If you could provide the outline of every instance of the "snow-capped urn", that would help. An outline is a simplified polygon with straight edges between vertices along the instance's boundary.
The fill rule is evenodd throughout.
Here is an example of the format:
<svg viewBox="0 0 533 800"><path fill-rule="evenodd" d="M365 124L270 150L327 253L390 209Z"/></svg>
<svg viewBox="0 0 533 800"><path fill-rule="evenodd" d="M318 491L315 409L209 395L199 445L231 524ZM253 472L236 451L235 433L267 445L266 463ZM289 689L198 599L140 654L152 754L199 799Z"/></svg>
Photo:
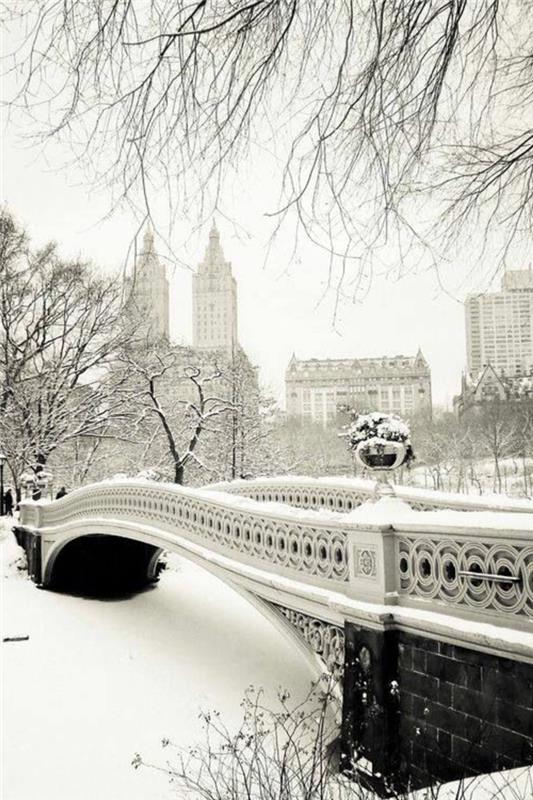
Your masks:
<svg viewBox="0 0 533 800"><path fill-rule="evenodd" d="M361 414L357 416L348 431L350 447L354 452L356 460L364 469L391 471L403 465L408 466L414 458L414 454L410 439L410 431L408 426L399 416L378 412L374 412L367 414Z"/></svg>

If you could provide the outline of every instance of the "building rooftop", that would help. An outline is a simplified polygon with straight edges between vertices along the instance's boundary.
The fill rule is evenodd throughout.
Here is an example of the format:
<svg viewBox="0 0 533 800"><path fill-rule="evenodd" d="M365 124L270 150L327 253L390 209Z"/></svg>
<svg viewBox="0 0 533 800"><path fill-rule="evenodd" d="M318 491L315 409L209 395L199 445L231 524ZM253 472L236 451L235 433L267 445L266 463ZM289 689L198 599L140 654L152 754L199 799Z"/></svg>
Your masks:
<svg viewBox="0 0 533 800"><path fill-rule="evenodd" d="M528 290L533 290L533 269L530 267L526 269L510 270L506 270L502 277L500 290L484 292L478 292L472 293L467 296L466 300L475 300L481 298L492 298L501 295L502 292L508 292Z"/></svg>
<svg viewBox="0 0 533 800"><path fill-rule="evenodd" d="M415 356L408 356L400 355L369 358L339 359L319 359L315 358L304 360L299 360L293 355L287 368L287 376L294 376L306 371L312 371L314 375L348 370L356 374L371 375L369 374L389 372L394 374L415 370L429 373L429 367L420 349Z"/></svg>
<svg viewBox="0 0 533 800"><path fill-rule="evenodd" d="M506 271L502 280L502 290L510 290L533 289L533 273L530 267L529 269Z"/></svg>

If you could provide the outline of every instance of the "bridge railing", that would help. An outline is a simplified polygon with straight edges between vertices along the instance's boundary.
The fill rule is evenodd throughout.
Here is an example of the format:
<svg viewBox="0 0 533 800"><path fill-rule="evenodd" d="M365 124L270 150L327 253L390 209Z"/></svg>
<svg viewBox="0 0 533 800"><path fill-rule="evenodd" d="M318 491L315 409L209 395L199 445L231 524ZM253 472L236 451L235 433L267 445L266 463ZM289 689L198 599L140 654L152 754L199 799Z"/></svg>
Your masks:
<svg viewBox="0 0 533 800"><path fill-rule="evenodd" d="M89 529L110 533L117 524L130 531L149 530L159 545L169 550L180 539L202 548L207 561L212 553L229 558L237 570L241 564L256 567L274 579L292 579L298 584L307 583L326 591L320 602L336 605L355 600L388 606L405 606L530 630L533 623L533 516L524 513L436 511L414 511L393 503L386 513L363 507L346 514L335 511L300 509L280 505L280 491L276 505L217 491L190 489L167 484L131 480L107 482L82 488L53 503L22 503L21 524L40 532L48 548L64 536L82 535ZM301 501L305 503L304 490L289 485L284 488L287 498L301 491ZM270 494L275 501L276 488Z"/></svg>
<svg viewBox="0 0 533 800"><path fill-rule="evenodd" d="M422 513L423 519L406 519L395 522L395 562L396 586L400 603L435 609L451 608L464 616L481 615L489 621L502 621L506 624L522 626L528 631L533 632L533 519L526 515L517 514L511 517L507 514L495 513L461 514L453 512Z"/></svg>
<svg viewBox="0 0 533 800"><path fill-rule="evenodd" d="M326 518L313 512L299 512L287 506L285 510L273 510L245 498L141 480L113 481L84 487L53 503L27 502L21 504L21 524L47 533L45 538L53 540L55 529L69 525L83 530L84 523L119 521L130 523L134 536L136 524L164 533L171 545L173 534L178 534L211 550L251 564L265 565L284 574L293 575L324 586L345 585L349 581L348 540L350 529L342 515L330 515Z"/></svg>
<svg viewBox="0 0 533 800"><path fill-rule="evenodd" d="M261 501L285 503L295 507L307 509L317 509L324 508L332 511L349 512L365 502L375 497L376 481L341 476L337 477L316 478L293 476L282 476L225 482L209 485L209 489L226 493L235 494ZM499 495L478 496L429 490L415 487L396 485L394 488L395 496L408 503L414 511L430 511L444 509L469 512L476 511L497 511L509 513L533 513L533 501L528 499L503 497Z"/></svg>

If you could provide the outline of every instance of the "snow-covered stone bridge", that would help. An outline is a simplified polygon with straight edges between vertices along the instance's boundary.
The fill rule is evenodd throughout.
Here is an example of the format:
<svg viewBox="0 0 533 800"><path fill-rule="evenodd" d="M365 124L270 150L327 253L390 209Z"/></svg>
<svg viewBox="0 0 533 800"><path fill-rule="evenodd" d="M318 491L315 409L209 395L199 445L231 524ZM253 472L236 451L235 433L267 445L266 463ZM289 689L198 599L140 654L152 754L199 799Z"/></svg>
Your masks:
<svg viewBox="0 0 533 800"><path fill-rule="evenodd" d="M287 634L302 653L338 676L342 694L341 756L345 765L352 756L363 757L375 776L403 776L414 784L533 763L533 503L523 501L482 500L398 487L396 498L372 503L373 483L348 479L279 478L221 484L200 490L138 480L111 481L84 487L55 502L22 503L17 539L27 551L31 578L42 587L90 590L92 581L129 579L133 585L156 579L161 552L172 551L206 568L242 594Z"/></svg>

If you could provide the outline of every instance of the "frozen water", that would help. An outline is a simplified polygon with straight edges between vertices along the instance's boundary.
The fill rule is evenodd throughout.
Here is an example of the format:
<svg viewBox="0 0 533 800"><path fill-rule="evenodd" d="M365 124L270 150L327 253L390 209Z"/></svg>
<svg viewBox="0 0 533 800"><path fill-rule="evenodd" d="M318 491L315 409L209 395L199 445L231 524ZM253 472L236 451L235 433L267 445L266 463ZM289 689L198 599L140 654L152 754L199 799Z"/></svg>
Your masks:
<svg viewBox="0 0 533 800"><path fill-rule="evenodd" d="M30 635L28 641L4 643L2 660L3 766L1 797L10 800L162 800L173 797L166 776L148 769L133 770L130 763L135 752L162 765L169 752L161 750L160 741L164 736L183 746L202 739L198 708L218 708L228 723L238 722L243 692L250 683L268 688L273 696L280 683L297 695L303 693L313 677L307 663L282 635L243 598L209 574L185 562L163 574L159 586L129 599L103 602L42 591L21 575L14 562L21 551L11 542L3 540L2 636Z"/></svg>

